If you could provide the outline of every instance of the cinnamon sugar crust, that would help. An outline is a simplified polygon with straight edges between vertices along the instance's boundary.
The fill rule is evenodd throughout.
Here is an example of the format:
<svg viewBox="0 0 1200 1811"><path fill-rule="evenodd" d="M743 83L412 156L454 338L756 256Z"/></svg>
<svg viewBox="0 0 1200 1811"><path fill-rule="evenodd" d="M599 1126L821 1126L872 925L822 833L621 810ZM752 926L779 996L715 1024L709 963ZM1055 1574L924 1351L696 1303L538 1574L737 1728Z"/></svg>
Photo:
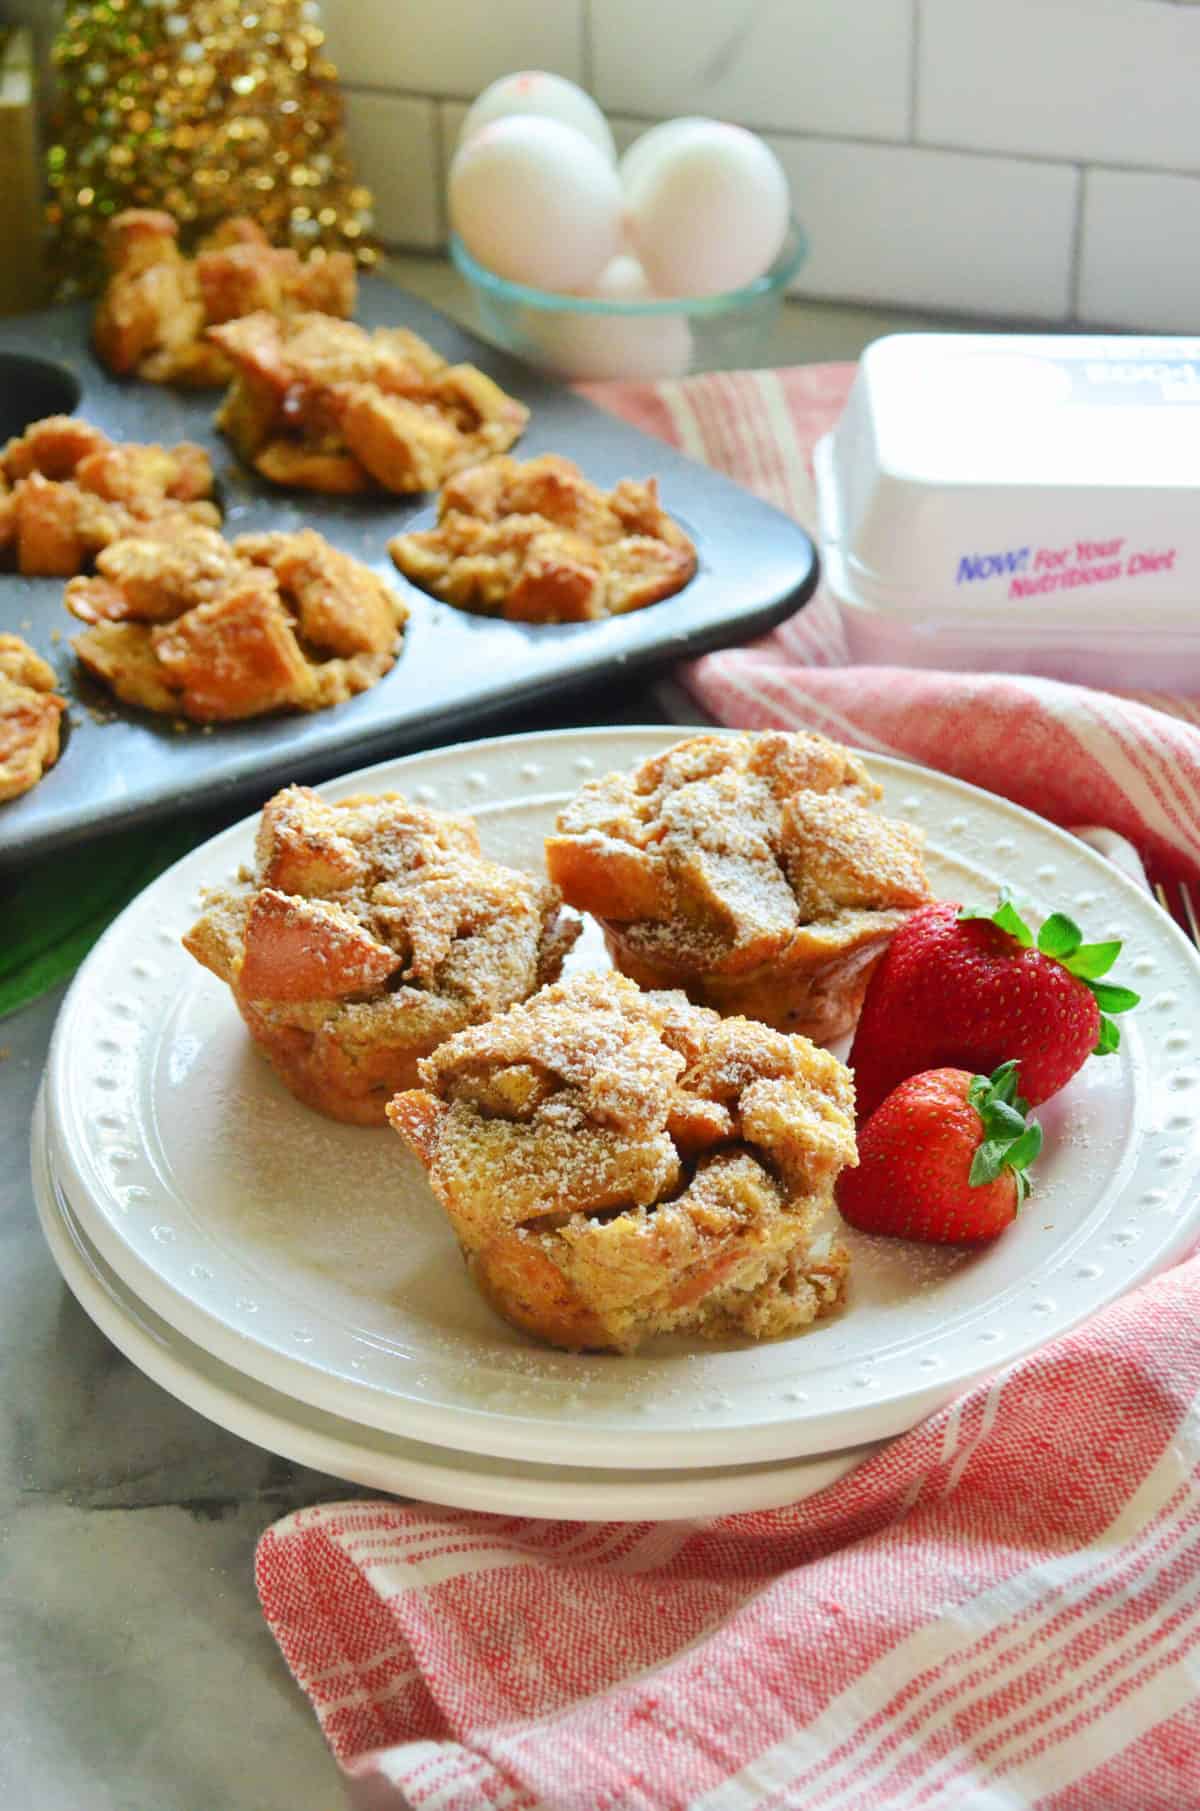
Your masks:
<svg viewBox="0 0 1200 1811"><path fill-rule="evenodd" d="M568 902L600 919L616 966L646 987L680 986L697 1001L827 1042L849 1030L856 1019L871 969L900 923L929 896L919 831L870 809L881 792L858 757L822 736L802 732L692 737L628 772L589 781L563 810L545 846L548 871Z"/></svg>
<svg viewBox="0 0 1200 1811"><path fill-rule="evenodd" d="M60 749L60 725L67 708L65 700L54 691L55 677L52 669L20 636L0 632L0 801L10 800L32 789L57 760Z"/></svg>
<svg viewBox="0 0 1200 1811"><path fill-rule="evenodd" d="M396 793L329 804L307 787L292 786L274 796L262 811L253 869L236 888L214 890L183 943L196 959L229 985L249 1031L293 1095L331 1117L364 1125L383 1124L388 1097L417 1083L417 1062L449 1036L513 1005L556 976L581 927L573 914L564 914L556 888L483 857L473 821L421 809Z"/></svg>
<svg viewBox="0 0 1200 1811"><path fill-rule="evenodd" d="M671 1331L762 1338L797 1332L837 1306L845 1293L848 1254L820 1228L840 1169L856 1162L852 1078L843 1064L805 1039L690 1004L680 992L644 992L621 975L587 974L548 988L496 1018L455 1035L419 1064L422 1087L401 1093L388 1105L388 1119L420 1160L462 1246L471 1276L500 1313L524 1331L564 1348L631 1351L653 1334Z"/></svg>
<svg viewBox="0 0 1200 1811"><path fill-rule="evenodd" d="M388 545L396 565L413 583L460 608L515 620L550 623L596 619L645 607L680 591L696 573L697 555L691 540L659 505L655 481L621 480L609 494L588 481L571 460L550 453L522 463L502 454L447 481L440 496L437 528L398 535Z"/></svg>
<svg viewBox="0 0 1200 1811"><path fill-rule="evenodd" d="M69 416L56 416L35 423L0 450L0 564L10 559L23 575L69 577L88 570L98 554L120 538L166 524L218 525L221 516L212 498L213 476L208 456L200 446L184 442L170 449L157 444L117 443L91 424Z"/></svg>
<svg viewBox="0 0 1200 1811"><path fill-rule="evenodd" d="M404 329L366 329L317 311L283 318L261 310L208 330L208 339L228 358L236 375L216 420L246 462L275 484L345 495L377 488L402 495L436 488L447 476L509 447L523 431L530 412L482 372L469 365L452 366L416 334Z"/></svg>
<svg viewBox="0 0 1200 1811"><path fill-rule="evenodd" d="M66 588L66 606L90 627L71 644L82 664L128 704L201 722L237 720L284 709L315 710L337 704L377 683L394 665L408 612L400 597L370 570L311 530L245 535L228 542L212 529L171 521L117 542L98 555L96 576L75 578Z"/></svg>
<svg viewBox="0 0 1200 1811"><path fill-rule="evenodd" d="M110 274L94 315L93 340L101 359L115 374L192 387L214 387L230 381L233 367L218 346L205 337L207 328L260 310L279 316L315 309L340 318L352 315L357 297L354 259L347 253L316 248L304 259L292 248L273 247L257 223L246 217L232 218L203 240L194 260L180 252L177 221L164 211L136 209L115 216L107 229L104 248Z"/></svg>

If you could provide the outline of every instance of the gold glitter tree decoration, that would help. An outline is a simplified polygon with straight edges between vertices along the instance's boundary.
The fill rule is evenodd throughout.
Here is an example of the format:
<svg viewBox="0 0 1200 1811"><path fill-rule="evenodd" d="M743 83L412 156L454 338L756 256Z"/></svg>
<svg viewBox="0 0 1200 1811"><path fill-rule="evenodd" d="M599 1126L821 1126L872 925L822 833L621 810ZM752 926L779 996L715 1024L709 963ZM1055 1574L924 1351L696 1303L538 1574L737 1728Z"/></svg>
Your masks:
<svg viewBox="0 0 1200 1811"><path fill-rule="evenodd" d="M371 240L371 193L354 181L344 135L336 70L324 55L319 6L310 0L95 0L68 10L52 48L59 92L50 122L47 158L49 263L58 299L96 289L102 278L101 240L109 217L128 207L162 208L177 217L185 249L228 216L248 213L280 246L349 248L366 267L377 259Z"/></svg>

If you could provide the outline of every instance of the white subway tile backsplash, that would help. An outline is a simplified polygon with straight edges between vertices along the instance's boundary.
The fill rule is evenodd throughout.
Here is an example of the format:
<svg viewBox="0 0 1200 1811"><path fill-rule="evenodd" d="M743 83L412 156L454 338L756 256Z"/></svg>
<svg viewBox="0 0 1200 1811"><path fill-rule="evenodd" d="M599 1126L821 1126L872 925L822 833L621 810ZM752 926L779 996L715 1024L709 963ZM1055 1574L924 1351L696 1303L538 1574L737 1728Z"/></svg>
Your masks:
<svg viewBox="0 0 1200 1811"><path fill-rule="evenodd" d="M325 0L323 15L330 54L346 83L470 99L484 86L505 73L527 67L546 69L576 80L582 79L582 0L393 0Z"/></svg>
<svg viewBox="0 0 1200 1811"><path fill-rule="evenodd" d="M424 99L348 91L345 95L347 138L358 176L374 191L376 230L384 243L433 248L442 242L444 234L440 196L441 188L433 102Z"/></svg>
<svg viewBox="0 0 1200 1811"><path fill-rule="evenodd" d="M1068 317L1077 172L1064 166L913 148L771 138L791 181L796 213L808 232L812 251L794 286L802 294L1052 321Z"/></svg>
<svg viewBox="0 0 1200 1811"><path fill-rule="evenodd" d="M454 153L461 127L469 109L469 103L449 100L439 103L441 145L444 156L443 179Z"/></svg>
<svg viewBox="0 0 1200 1811"><path fill-rule="evenodd" d="M602 106L653 117L690 113L712 114L754 127L875 137L907 137L910 123L911 0L705 0L590 0L594 90Z"/></svg>
<svg viewBox="0 0 1200 1811"><path fill-rule="evenodd" d="M1200 178L1151 173L1092 170L1085 177L1078 313L1082 323L1157 332L1194 333L1200 320Z"/></svg>
<svg viewBox="0 0 1200 1811"><path fill-rule="evenodd" d="M917 138L925 142L1118 165L1200 168L1200 116L1196 96L1200 59L1200 7L1166 5L1160 0L946 0L919 0Z"/></svg>
<svg viewBox="0 0 1200 1811"><path fill-rule="evenodd" d="M1200 109L1192 98L1200 60L1200 5L1152 0L868 0L466 0L324 0L331 55L342 65L352 146L362 174L376 191L379 232L391 244L435 248L445 239L445 174L468 103L489 80L522 66L550 68L592 86L623 150L655 121L683 112L708 112L765 131L787 169L813 249L796 288L809 296L1035 320L1191 331L1200 287Z"/></svg>

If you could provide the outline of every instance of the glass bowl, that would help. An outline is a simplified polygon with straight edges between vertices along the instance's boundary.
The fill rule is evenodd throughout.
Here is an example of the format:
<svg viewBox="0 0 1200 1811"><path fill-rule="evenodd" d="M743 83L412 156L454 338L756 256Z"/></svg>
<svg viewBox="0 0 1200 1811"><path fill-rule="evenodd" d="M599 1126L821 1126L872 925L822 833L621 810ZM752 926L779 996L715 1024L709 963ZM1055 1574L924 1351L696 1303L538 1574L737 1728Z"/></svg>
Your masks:
<svg viewBox="0 0 1200 1811"><path fill-rule="evenodd" d="M708 297L655 300L606 300L542 291L508 281L481 267L456 235L449 240L452 260L471 288L481 332L494 343L558 377L581 380L676 378L697 371L748 368L768 363L770 339L787 286L807 257L808 239L794 218L779 254L766 274L740 289Z"/></svg>

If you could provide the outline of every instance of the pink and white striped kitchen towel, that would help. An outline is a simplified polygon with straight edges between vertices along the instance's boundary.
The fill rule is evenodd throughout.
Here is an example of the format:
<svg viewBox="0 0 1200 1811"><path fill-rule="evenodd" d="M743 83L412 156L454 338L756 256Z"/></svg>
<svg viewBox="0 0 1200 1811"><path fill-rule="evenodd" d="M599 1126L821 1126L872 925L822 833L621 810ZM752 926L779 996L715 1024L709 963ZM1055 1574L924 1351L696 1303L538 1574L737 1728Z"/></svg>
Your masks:
<svg viewBox="0 0 1200 1811"><path fill-rule="evenodd" d="M256 1571L265 1614L362 1807L455 1811L776 1811L1196 1811L1200 1789L1200 1258L1193 1257L896 1440L835 1486L792 1508L704 1523L561 1523L381 1502L326 1505L292 1515L262 1537ZM745 725L803 725L941 767L1067 823L1103 824L1129 837L1159 873L1200 879L1200 717L1186 700L1108 697L1051 681L847 668L830 602L824 598L753 647L705 657L685 681L715 717ZM810 520L809 450L844 402L849 367L819 367L594 391L598 399Z"/></svg>

